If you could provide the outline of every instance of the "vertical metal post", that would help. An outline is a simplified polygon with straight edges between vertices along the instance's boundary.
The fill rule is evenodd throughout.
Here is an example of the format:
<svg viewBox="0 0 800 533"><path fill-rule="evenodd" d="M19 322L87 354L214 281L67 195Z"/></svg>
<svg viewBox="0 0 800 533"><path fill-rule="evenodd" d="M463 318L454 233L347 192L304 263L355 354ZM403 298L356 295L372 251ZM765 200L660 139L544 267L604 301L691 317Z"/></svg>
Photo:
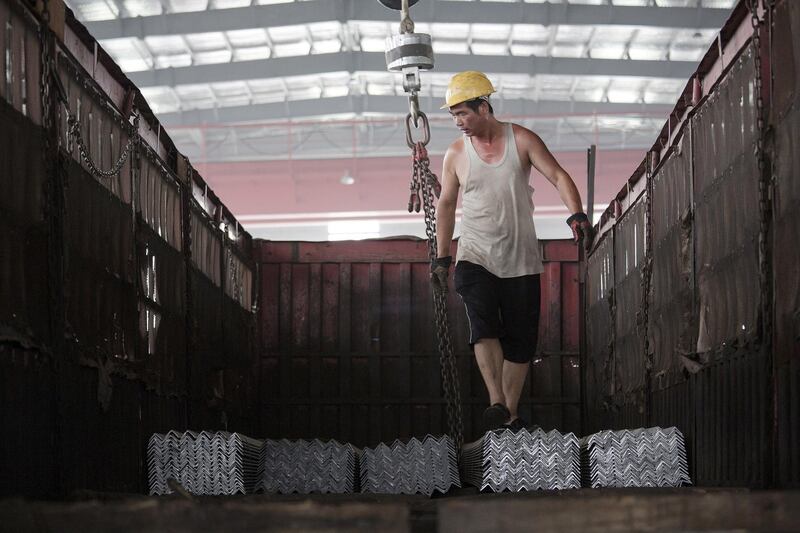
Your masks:
<svg viewBox="0 0 800 533"><path fill-rule="evenodd" d="M596 145L592 144L587 151L587 214L591 224L594 224L593 214L594 210L595 178L596 154Z"/></svg>
<svg viewBox="0 0 800 533"><path fill-rule="evenodd" d="M580 378L581 433L586 433L588 411L586 403L586 397L588 358L588 345L586 334L588 303L586 286L588 273L588 258L589 254L584 246L579 246L579 292L578 290L580 316L579 320ZM596 157L596 145L592 144L587 151L587 216L593 225L595 167Z"/></svg>

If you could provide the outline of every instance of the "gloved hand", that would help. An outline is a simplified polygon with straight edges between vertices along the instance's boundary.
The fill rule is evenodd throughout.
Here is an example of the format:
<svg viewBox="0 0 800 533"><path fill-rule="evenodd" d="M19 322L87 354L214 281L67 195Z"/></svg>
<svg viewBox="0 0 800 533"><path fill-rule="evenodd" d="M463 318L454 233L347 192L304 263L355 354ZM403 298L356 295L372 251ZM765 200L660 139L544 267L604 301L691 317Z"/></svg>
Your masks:
<svg viewBox="0 0 800 533"><path fill-rule="evenodd" d="M583 244L587 251L590 249L593 237L593 228L586 214L582 212L578 212L569 217L566 222L572 230L574 242L579 243L583 240Z"/></svg>
<svg viewBox="0 0 800 533"><path fill-rule="evenodd" d="M447 294L448 290L448 286L449 268L452 262L452 256L446 256L437 258L431 262L431 283L433 288L436 293Z"/></svg>

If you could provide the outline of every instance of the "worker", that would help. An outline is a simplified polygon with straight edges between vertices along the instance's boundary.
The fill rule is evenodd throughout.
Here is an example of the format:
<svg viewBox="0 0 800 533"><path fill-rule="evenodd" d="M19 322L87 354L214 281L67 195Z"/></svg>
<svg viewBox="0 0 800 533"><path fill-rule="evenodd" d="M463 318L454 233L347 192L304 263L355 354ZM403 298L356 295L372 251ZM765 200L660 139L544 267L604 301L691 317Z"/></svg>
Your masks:
<svg viewBox="0 0 800 533"><path fill-rule="evenodd" d="M441 193L437 209L437 256L431 265L431 281L435 290L446 294L452 257L450 252L459 190L463 189L461 228L454 277L455 290L463 300L469 323L469 340L488 392L490 405L482 414L486 430L508 427L516 432L528 425L519 417L518 405L530 362L536 351L540 308L540 274L544 269L533 220L533 190L529 185L531 167L535 168L556 187L571 216L567 220L576 243L591 243L592 226L582 207L580 195L571 177L559 164L539 136L525 127L495 119L489 96L496 91L484 73L466 70L453 76L447 89L445 106L463 135L450 144L444 156Z"/></svg>

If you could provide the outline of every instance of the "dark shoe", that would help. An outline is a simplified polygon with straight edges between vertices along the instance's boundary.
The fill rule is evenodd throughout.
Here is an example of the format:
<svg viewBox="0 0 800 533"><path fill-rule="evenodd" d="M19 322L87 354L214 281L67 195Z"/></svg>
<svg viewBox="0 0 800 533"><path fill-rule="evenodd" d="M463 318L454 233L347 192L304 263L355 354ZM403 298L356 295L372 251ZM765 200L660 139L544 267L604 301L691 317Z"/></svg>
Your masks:
<svg viewBox="0 0 800 533"><path fill-rule="evenodd" d="M506 406L500 403L495 403L486 409L483 414L483 423L486 430L491 430L499 428L505 424L510 417L510 412Z"/></svg>
<svg viewBox="0 0 800 533"><path fill-rule="evenodd" d="M519 417L508 423L503 425L503 428L508 429L512 432L517 433L523 429L529 432L534 432L541 428L536 424L528 425L523 419Z"/></svg>

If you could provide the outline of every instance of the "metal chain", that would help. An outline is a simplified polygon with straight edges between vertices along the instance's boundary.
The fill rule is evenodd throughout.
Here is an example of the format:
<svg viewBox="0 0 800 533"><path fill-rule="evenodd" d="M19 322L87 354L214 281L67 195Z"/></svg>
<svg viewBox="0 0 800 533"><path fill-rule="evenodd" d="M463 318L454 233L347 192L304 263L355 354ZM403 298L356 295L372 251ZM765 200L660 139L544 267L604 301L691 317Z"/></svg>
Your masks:
<svg viewBox="0 0 800 533"><path fill-rule="evenodd" d="M764 102L762 91L761 38L760 32L764 21L758 16L759 0L748 0L748 7L750 12L753 31L754 77L754 91L756 99L756 123L755 156L758 167L759 206L759 228L758 243L759 265L759 285L762 296L761 329L762 342L769 343L771 332L771 315L768 295L770 294L768 254L768 242L769 221L771 210L769 192L769 177L766 171L766 161L764 143L766 129L765 124Z"/></svg>
<svg viewBox="0 0 800 533"><path fill-rule="evenodd" d="M139 135L138 134L139 116L135 113L133 125L129 129L128 136L128 140L125 147L117 160L108 171L100 169L91 156L82 135L80 120L65 107L68 115L68 144L74 140L78 146L81 158L87 165L91 173L98 178L110 179L119 173L133 149L138 142Z"/></svg>
<svg viewBox="0 0 800 533"><path fill-rule="evenodd" d="M642 291L641 314L641 327L643 334L643 349L645 365L645 380L646 398L650 397L651 380L650 379L653 363L650 351L649 324L649 296L651 288L653 263L653 198L654 192L653 175L656 164L656 152L648 152L646 168L645 229L645 255L641 281ZM647 423L650 423L649 401L646 407Z"/></svg>
<svg viewBox="0 0 800 533"><path fill-rule="evenodd" d="M45 152L49 154L49 133L53 123L51 94L50 89L50 75L52 71L52 59L50 53L51 41L50 36L51 34L49 25L50 19L48 0L43 0L43 4L41 16L41 22L39 26L39 35L41 51L41 67L40 78L42 110L42 124L47 135L45 135Z"/></svg>
<svg viewBox="0 0 800 533"><path fill-rule="evenodd" d="M458 455L463 443L463 424L458 371L450 333L447 306L447 294L433 290L434 312L440 358L440 367L448 420L448 430L455 443ZM419 212L421 195L421 204L424 214L425 228L428 244L429 261L436 259L437 247L434 196L438 197L441 189L438 179L429 167L429 161L426 148L422 142L418 142L412 149L413 157L413 169L410 188L412 192L409 202L409 212L414 211Z"/></svg>

